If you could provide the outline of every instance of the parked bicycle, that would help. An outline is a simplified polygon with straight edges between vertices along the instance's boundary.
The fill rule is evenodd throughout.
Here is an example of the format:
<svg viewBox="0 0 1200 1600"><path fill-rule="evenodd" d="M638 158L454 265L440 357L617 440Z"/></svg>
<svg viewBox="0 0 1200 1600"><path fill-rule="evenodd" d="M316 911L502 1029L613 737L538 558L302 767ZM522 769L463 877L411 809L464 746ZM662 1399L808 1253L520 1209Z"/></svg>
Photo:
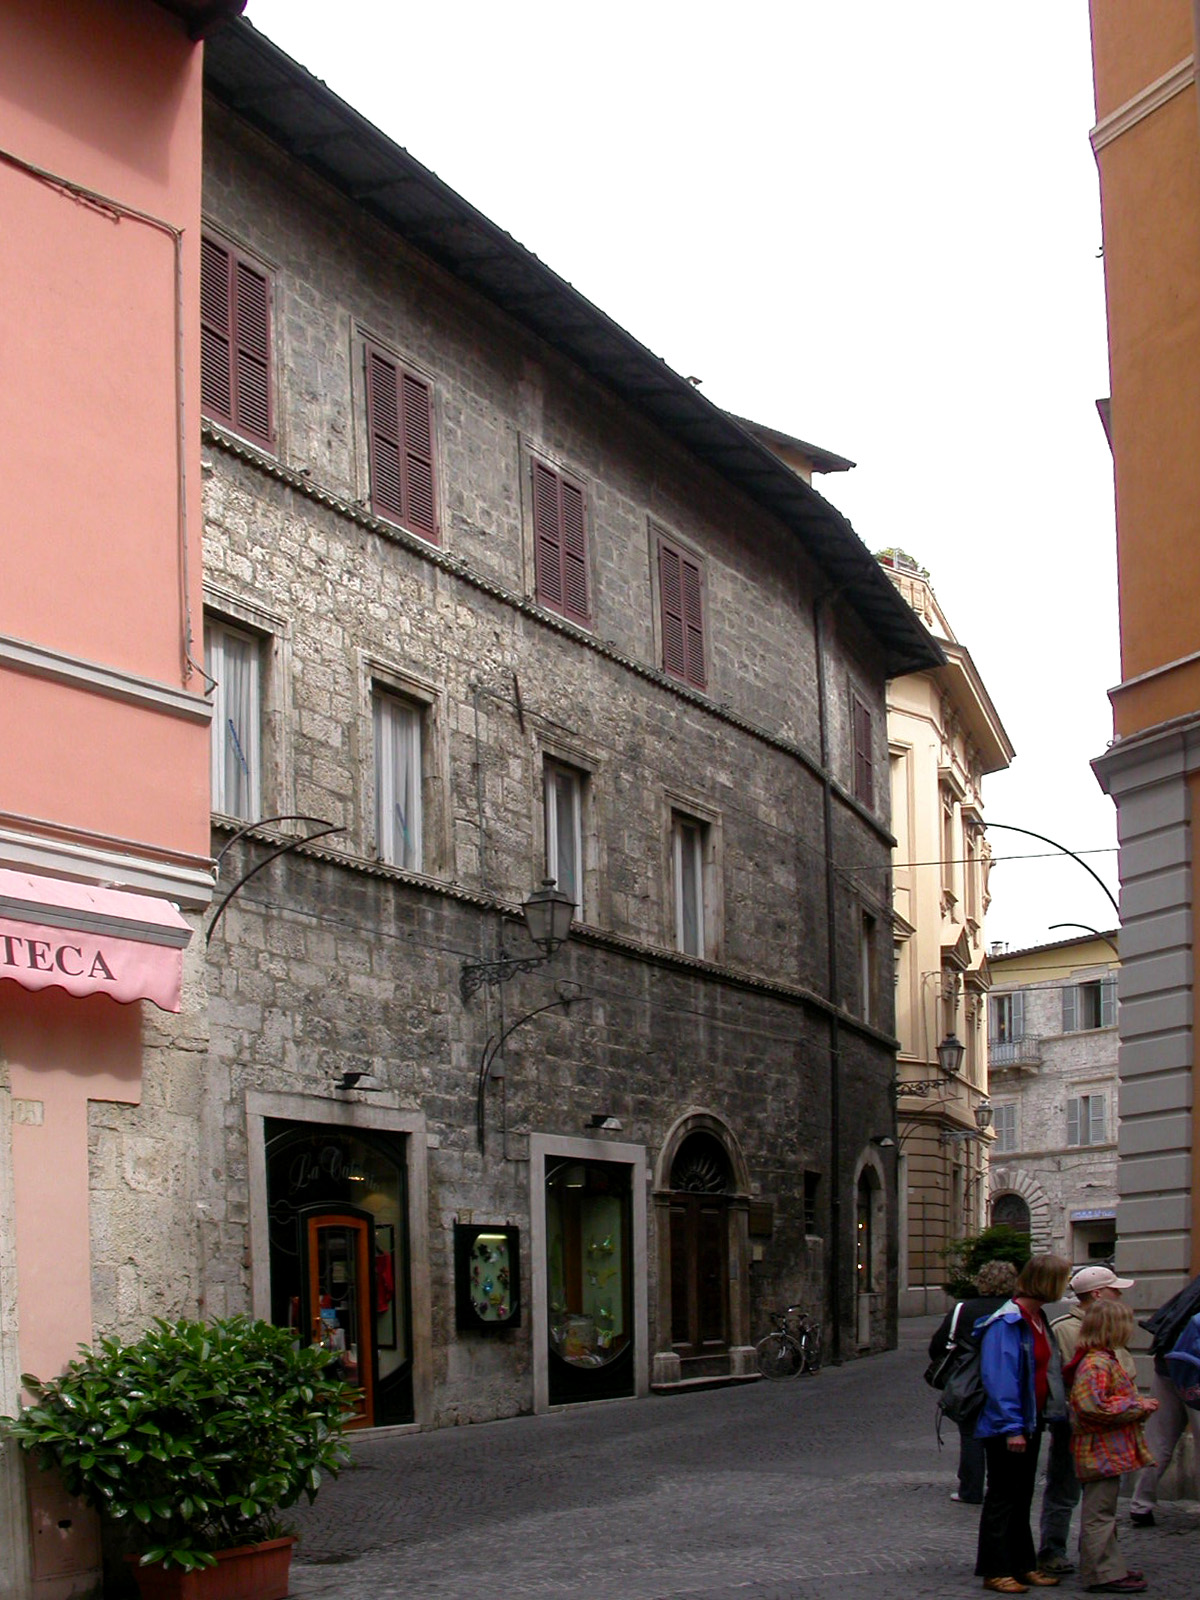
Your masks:
<svg viewBox="0 0 1200 1600"><path fill-rule="evenodd" d="M759 1371L766 1377L776 1379L788 1378L802 1372L815 1373L821 1366L822 1344L821 1326L799 1306L789 1306L784 1311L771 1314L777 1327L758 1342L756 1348Z"/></svg>

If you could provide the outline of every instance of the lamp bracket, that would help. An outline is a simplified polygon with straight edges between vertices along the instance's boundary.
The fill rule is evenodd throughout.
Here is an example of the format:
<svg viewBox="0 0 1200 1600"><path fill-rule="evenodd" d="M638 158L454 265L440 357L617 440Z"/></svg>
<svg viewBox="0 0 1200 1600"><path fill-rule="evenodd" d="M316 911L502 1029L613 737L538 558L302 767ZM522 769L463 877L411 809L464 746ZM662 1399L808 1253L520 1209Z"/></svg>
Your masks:
<svg viewBox="0 0 1200 1600"><path fill-rule="evenodd" d="M902 1097L909 1095L923 1098L948 1091L954 1080L949 1078L943 1078L909 1081L894 1081L892 1087L894 1096L897 1101Z"/></svg>
<svg viewBox="0 0 1200 1600"><path fill-rule="evenodd" d="M483 986L495 986L505 982L521 973L529 973L539 969L551 959L551 955L544 954L536 956L500 958L492 961L468 962L463 964L460 977L460 993L464 1003Z"/></svg>

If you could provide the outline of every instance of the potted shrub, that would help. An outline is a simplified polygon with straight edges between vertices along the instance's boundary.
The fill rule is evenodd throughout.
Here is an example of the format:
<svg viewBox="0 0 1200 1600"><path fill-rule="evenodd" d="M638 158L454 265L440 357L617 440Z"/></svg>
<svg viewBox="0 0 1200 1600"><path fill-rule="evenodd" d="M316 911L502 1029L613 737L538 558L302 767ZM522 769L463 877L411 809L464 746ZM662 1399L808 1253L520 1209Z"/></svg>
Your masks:
<svg viewBox="0 0 1200 1600"><path fill-rule="evenodd" d="M144 1548L135 1569L143 1597L187 1596L189 1600L273 1600L286 1595L293 1538L280 1525L277 1513L305 1496L312 1502L324 1472L335 1474L348 1456L339 1436L353 1391L333 1374L328 1350L296 1344L291 1331L236 1316L216 1323L158 1321L133 1344L107 1339L80 1351L61 1377L43 1382L25 1374L22 1381L36 1400L17 1417L0 1419L23 1448L36 1453L45 1467L58 1466L67 1491L84 1499L109 1520L130 1527ZM253 1568L246 1584L238 1586L242 1568Z"/></svg>

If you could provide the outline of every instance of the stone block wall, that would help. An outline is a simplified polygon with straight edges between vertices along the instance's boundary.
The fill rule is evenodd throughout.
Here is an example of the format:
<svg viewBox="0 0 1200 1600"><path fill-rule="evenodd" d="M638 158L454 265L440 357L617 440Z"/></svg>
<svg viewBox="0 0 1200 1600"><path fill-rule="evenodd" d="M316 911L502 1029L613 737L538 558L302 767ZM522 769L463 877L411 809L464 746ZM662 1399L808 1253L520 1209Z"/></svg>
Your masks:
<svg viewBox="0 0 1200 1600"><path fill-rule="evenodd" d="M455 1333L452 1226L461 1217L530 1227L529 1136L579 1139L600 1111L653 1163L677 1120L701 1107L732 1130L755 1197L772 1203L773 1231L736 1270L749 1276L749 1330L757 1337L773 1305L800 1299L830 1321L832 1268L848 1353L854 1353L854 1183L872 1136L890 1131L892 992L889 940L878 939L871 1026L862 1023L861 914L886 914L889 835L882 655L859 618L834 601L824 630L833 831L826 840L813 607L825 585L792 535L560 357L386 235L214 106L208 129L207 223L272 270L276 451L268 456L209 426L204 461L206 593L212 613L261 641L262 813L320 817L340 831L268 865L238 892L213 939L204 979L207 1032L149 1027L143 1104L95 1108L92 1124L97 1293L111 1327L196 1308L213 1315L260 1306L266 1262L255 1258L252 1098L299 1096L315 1120L356 1107L422 1118L429 1326L433 1422L511 1415L531 1405L531 1323L485 1340ZM365 338L389 347L433 384L440 539L437 548L370 515L362 363ZM544 874L543 768L550 757L584 773L585 895L572 939L549 968L463 1002L457 986L464 961L530 949L513 912ZM570 472L586 489L593 626L582 630L538 607L534 592L529 477L533 453ZM372 694L377 686L409 696L422 714L424 857L419 875L381 864L376 839ZM697 552L705 563L708 684L695 692L660 671L653 550L659 527ZM708 961L676 955L670 836L673 807L708 824ZM486 1042L565 983L578 986L579 1003L540 1015L514 1034L485 1090L484 1149L477 1140L478 1071ZM876 809L852 799L851 693L876 711ZM222 866L222 889L261 861L278 834L269 828L234 846ZM657 1322L659 1241L646 1241L651 1349L671 1340ZM871 1314L871 1343L894 1339L894 1296L885 1288ZM831 856L836 926L832 994L826 896ZM371 1098L335 1087L345 1071L370 1073ZM820 1175L815 1217L805 1218L805 1172ZM837 1070L841 1108L834 1140L829 1091ZM839 1018L838 1064L831 1063L831 1016ZM895 1267L894 1217L884 1253Z"/></svg>

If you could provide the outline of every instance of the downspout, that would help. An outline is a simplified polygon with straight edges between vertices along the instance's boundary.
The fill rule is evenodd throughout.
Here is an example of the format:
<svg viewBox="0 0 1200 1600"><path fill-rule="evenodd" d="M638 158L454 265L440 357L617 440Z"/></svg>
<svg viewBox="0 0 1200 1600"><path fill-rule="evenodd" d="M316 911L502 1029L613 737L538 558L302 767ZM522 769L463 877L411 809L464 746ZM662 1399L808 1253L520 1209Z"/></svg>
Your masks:
<svg viewBox="0 0 1200 1600"><path fill-rule="evenodd" d="M827 991L831 1007L836 1007L839 990L833 837L833 801L824 637L823 612L830 597L828 593L815 599L813 613L817 679L820 758L821 762L825 877L827 968ZM842 1359L842 1286L841 1260L842 1238L840 1088L841 1066L839 1017L834 1009L828 1014L830 1090L830 1240L827 1264L827 1281L830 1287L830 1320L831 1364L839 1364Z"/></svg>

